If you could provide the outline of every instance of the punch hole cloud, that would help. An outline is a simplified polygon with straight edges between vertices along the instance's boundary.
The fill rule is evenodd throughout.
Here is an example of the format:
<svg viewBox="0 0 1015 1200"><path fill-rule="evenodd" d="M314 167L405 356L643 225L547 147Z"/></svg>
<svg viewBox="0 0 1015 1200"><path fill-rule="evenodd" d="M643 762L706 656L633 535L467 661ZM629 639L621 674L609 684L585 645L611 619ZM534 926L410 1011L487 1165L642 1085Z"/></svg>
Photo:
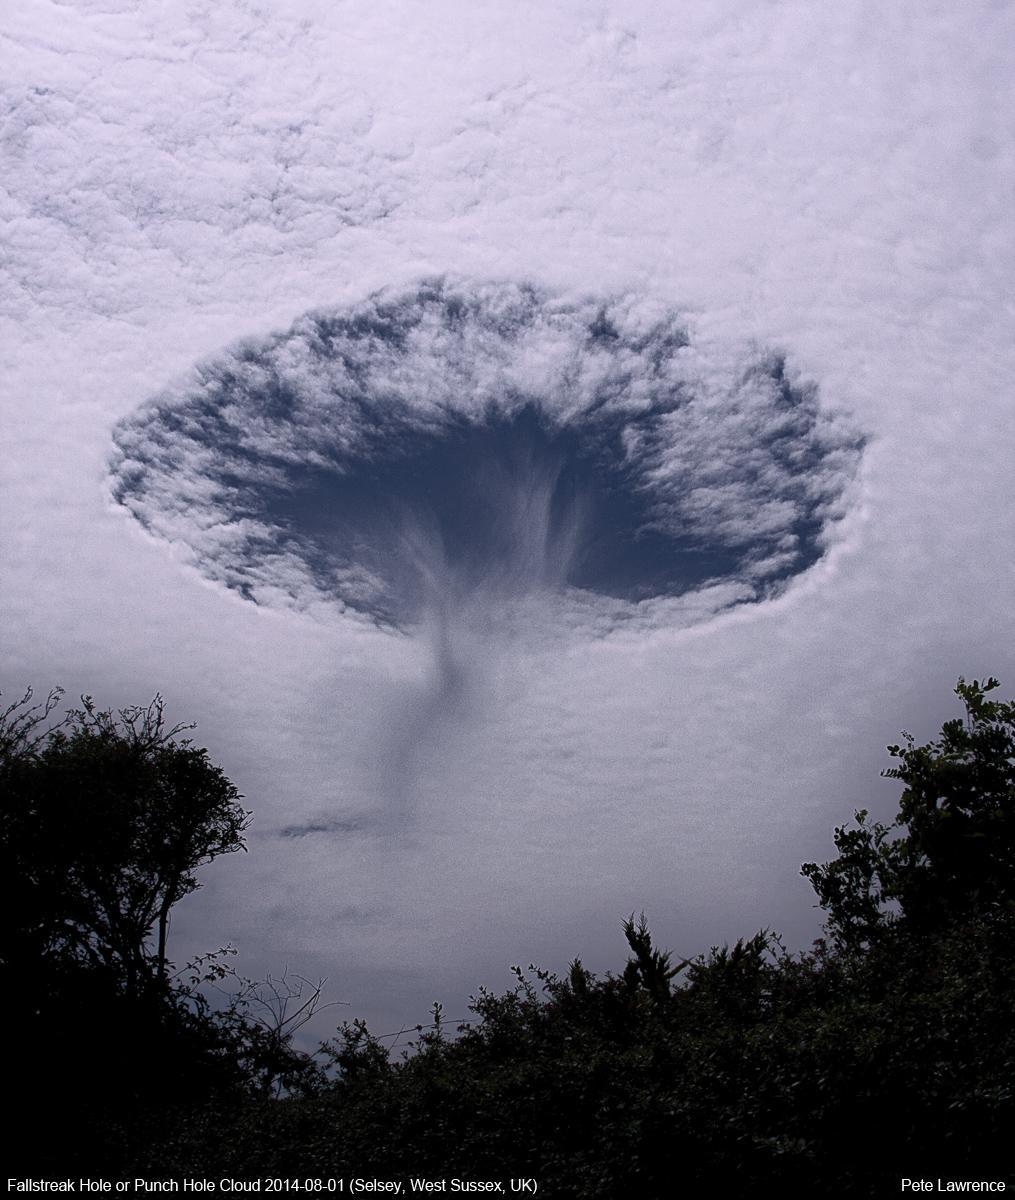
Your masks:
<svg viewBox="0 0 1015 1200"><path fill-rule="evenodd" d="M633 298L567 297L527 284L434 280L406 290L381 292L345 310L309 312L285 332L237 344L158 396L116 428L112 496L154 534L181 545L201 571L258 604L321 609L392 632L431 630L438 646L457 615L479 620L496 609L501 627L530 623L535 603L553 625L597 635L634 624L680 624L774 595L820 558L845 507L863 441L847 420L820 407L816 385L794 378L781 353L695 342L683 315Z"/></svg>
<svg viewBox="0 0 1015 1200"><path fill-rule="evenodd" d="M496 704L498 682L529 655L617 632L687 627L735 606L774 596L820 559L845 508L863 442L847 421L822 409L815 385L795 378L781 355L752 346L719 345L693 338L684 315L636 297L561 296L531 284L432 279L407 289L382 291L347 309L311 311L285 332L243 342L200 365L115 428L112 496L154 535L173 543L208 577L256 604L314 613L327 621L411 640L423 668L391 696L374 739L380 826L394 832L401 824L430 764L468 754L467 739Z"/></svg>

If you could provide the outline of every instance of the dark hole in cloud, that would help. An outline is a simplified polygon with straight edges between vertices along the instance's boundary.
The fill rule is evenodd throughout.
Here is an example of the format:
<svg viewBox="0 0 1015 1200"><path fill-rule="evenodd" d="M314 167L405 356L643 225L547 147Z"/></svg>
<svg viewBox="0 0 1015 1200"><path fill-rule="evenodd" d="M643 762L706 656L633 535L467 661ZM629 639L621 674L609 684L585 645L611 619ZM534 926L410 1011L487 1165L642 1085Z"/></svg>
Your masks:
<svg viewBox="0 0 1015 1200"><path fill-rule="evenodd" d="M427 601L430 570L441 568L464 591L482 587L505 594L571 587L630 601L677 593L738 568L737 552L651 525L651 494L637 488L623 462L619 429L552 428L533 404L506 416L492 412L476 422L456 422L435 434L415 435L411 429L390 437L386 446L341 474L326 468L297 468L287 473L285 484L267 489L253 515L270 522L282 538L300 552L323 588L348 564L358 563L384 581L384 615L395 622L415 620ZM424 557L423 546L431 547L435 558Z"/></svg>
<svg viewBox="0 0 1015 1200"><path fill-rule="evenodd" d="M862 439L819 406L815 386L791 378L781 356L751 348L695 347L677 314L644 316L632 301L566 301L528 286L450 284L437 280L403 294L382 294L347 312L309 314L284 334L239 345L117 427L113 480L114 497L152 531L187 545L202 570L261 603L327 600L382 625L410 628L428 611L483 597L507 600L543 594L623 620L649 601L663 602L712 588L720 605L767 596L819 559L855 469Z"/></svg>

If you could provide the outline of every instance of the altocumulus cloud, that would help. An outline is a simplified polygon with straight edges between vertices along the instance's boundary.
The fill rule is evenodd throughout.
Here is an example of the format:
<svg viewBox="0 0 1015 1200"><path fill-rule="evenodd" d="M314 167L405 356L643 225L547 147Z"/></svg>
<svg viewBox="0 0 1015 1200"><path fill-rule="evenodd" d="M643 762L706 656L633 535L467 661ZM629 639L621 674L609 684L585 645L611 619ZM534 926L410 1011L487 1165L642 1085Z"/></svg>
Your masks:
<svg viewBox="0 0 1015 1200"><path fill-rule="evenodd" d="M1008 57L1015 7L994 1L884 8L873 31L866 4L555 5L247 3L34 0L11 8L1 121L4 351L3 691L55 681L112 705L141 701L158 686L241 787L257 815L248 856L215 866L173 932L179 960L229 938L254 976L284 963L332 977L334 993L385 1030L506 977L509 961L616 966L621 916L644 907L661 942L685 954L769 923L799 942L818 927L799 862L828 856L831 830L859 802L884 818L895 808L881 747L903 727L927 737L953 712L947 691L959 672L1012 678L1011 451L1012 108ZM213 393L247 335L248 370L303 353L298 332L267 337L309 310L338 322L386 304L419 309L414 287L359 304L374 289L448 271L473 279L531 279L593 300L541 296L577 361L620 364L640 328L687 333L663 358L685 383L683 408L633 419L638 397L562 416L548 391L463 414L465 388L425 415L425 389L400 386L349 409L347 451L314 426L341 402L298 400L306 432L236 385L230 407ZM482 671L460 715L416 755L413 792L417 826L402 839L373 836L389 712L436 705L464 662ZM523 343L481 331L502 288L455 287L476 299L461 332L518 367ZM123 498L155 535L104 504L112 427L140 473ZM485 461L484 520L464 531L451 520L453 496L478 501L464 463ZM781 411L799 457L775 490L771 431ZM159 400L182 424L175 434L137 406L198 362L205 364ZM373 382L394 345L362 336L352 358ZM667 532L663 508L681 478L696 481L679 499L680 539ZM847 409L871 439L859 465L852 435L827 407ZM187 433L218 406L223 422L208 445ZM785 401L768 348L785 347ZM325 458L279 450L284 431ZM446 380L455 374L436 349L421 359ZM458 373L495 370L487 355ZM390 419L369 439L370 413Z"/></svg>

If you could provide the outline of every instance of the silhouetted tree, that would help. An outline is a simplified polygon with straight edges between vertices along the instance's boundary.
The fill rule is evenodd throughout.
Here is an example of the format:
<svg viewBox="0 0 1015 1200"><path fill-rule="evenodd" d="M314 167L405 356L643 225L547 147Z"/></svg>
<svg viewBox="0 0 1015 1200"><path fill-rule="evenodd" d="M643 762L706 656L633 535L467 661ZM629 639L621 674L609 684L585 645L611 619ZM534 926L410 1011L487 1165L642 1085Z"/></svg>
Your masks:
<svg viewBox="0 0 1015 1200"><path fill-rule="evenodd" d="M898 1189L901 1176L1000 1179L1010 1168L1009 1139L1015 1116L1015 877L1011 868L1013 707L990 699L995 682L958 684L967 719L945 724L939 740L889 747L899 764L888 773L905 785L895 822L836 831L837 860L805 867L828 913L831 938L793 955L768 931L677 963L654 945L644 918L623 923L631 956L618 974L593 975L576 958L562 979L541 969L501 995L480 990L457 1037L446 1036L440 1012L400 1060L361 1021L347 1024L323 1051L332 1082L317 1077L315 1090L230 1109L212 1123L186 1113L170 1138L146 1147L145 1171L285 1174L297 1163L309 1175L537 1176L541 1195L582 1198L689 1195L878 1196Z"/></svg>
<svg viewBox="0 0 1015 1200"><path fill-rule="evenodd" d="M122 741L144 764L165 739L143 736L145 717L96 715L87 703L57 731L37 731L48 705L0 721L3 781L15 783L20 886L42 888L33 921L19 923L31 953L96 982L105 1004L84 1010L108 1031L121 1020L137 1039L145 1074L158 1066L181 1085L147 1106L148 1123L128 1122L115 1159L131 1175L318 1176L538 1177L542 1195L582 1198L720 1193L731 1196L880 1195L898 1189L901 1176L999 1179L1010 1169L1009 1140L1015 1114L1015 874L1012 851L1015 705L991 699L996 681L957 685L967 715L922 747L909 737L889 750L899 763L885 774L904 783L897 820L836 830L837 859L804 866L828 915L829 937L794 955L767 931L676 963L654 944L644 916L623 923L630 955L621 972L594 976L575 958L564 977L514 968L518 984L500 995L482 989L469 1006L474 1017L449 1036L440 1006L400 1060L360 1021L347 1022L314 1063L293 1049L289 1034L316 1006L320 989L284 975L256 994L239 990L224 1010L212 1011L200 983L230 974L218 955L196 965L186 981L168 973L157 933L162 900L188 886L162 842L116 837L131 855L95 845L76 859L50 823L51 838L37 847L24 828L34 804L86 778L100 814L128 804L125 770ZM153 1028L107 1002L144 973L162 1016ZM103 1122L123 1121L137 1095L125 1070L104 1094ZM34 1068L49 1101L65 1095L68 1068L57 1053ZM92 888L79 909L44 854L47 845ZM228 823L220 836L183 842L201 862L231 845ZM77 1119L98 1087L91 1077L78 1093ZM95 882L115 861L117 887L103 892ZM36 1044L58 1043L44 1022L36 1024ZM165 780L191 779L187 771L166 770ZM143 820L173 831L156 811ZM44 888L32 871L52 871ZM161 729L159 708L147 727Z"/></svg>
<svg viewBox="0 0 1015 1200"><path fill-rule="evenodd" d="M166 982L168 923L173 906L199 886L195 870L219 856L243 849L242 834L248 822L238 791L202 749L180 736L185 726L167 727L160 696L146 706L122 709L118 716L97 709L88 697L58 725L40 733L37 719L53 710L53 695L39 710L24 704L8 708L0 735L0 780L4 793L0 850L5 877L18 901L2 957L3 969L18 971L43 962L91 967L129 995Z"/></svg>
<svg viewBox="0 0 1015 1200"><path fill-rule="evenodd" d="M910 735L888 750L901 764L882 773L905 784L897 817L890 825L869 821L866 809L856 812L854 828L840 827L834 832L838 858L822 865L806 863L801 871L810 880L827 915L829 931L844 945L868 943L897 918L924 930L971 916L1011 911L1015 898L1015 704L988 698L1000 683L991 677L984 682L959 680L955 690L965 706L965 716L944 723L940 737L919 747Z"/></svg>
<svg viewBox="0 0 1015 1200"><path fill-rule="evenodd" d="M237 790L205 752L181 735L186 727L166 724L162 699L113 713L99 710L89 697L53 725L48 722L61 697L58 691L34 706L30 693L0 713L0 871L9 894L0 950L0 978L16 1035L4 1062L27 1121L37 1108L65 1112L66 1139L77 1141L82 1153L97 1124L105 1129L140 1105L243 1079L239 1050L248 1031L233 1013L214 1014L197 990L171 977L166 948L172 906L200 886L195 871L218 856L240 850L248 819Z"/></svg>

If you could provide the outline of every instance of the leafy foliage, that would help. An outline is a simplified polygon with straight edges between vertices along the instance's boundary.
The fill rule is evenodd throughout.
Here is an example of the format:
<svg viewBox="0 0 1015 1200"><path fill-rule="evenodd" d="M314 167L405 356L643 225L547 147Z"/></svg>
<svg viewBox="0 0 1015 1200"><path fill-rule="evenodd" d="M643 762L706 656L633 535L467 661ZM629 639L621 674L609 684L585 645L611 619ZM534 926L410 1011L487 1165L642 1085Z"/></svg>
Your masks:
<svg viewBox="0 0 1015 1200"><path fill-rule="evenodd" d="M397 1061L361 1024L347 1025L331 1048L332 1078L312 1092L232 1110L181 1113L167 1145L150 1148L143 1170L271 1175L299 1170L314 1175L537 1176L543 1195L575 1197L672 1196L675 1178L692 1195L714 1190L745 1197L776 1188L780 1194L879 1195L897 1188L900 1176L955 1172L985 1177L1006 1172L1006 1133L1015 1114L1011 1082L1015 1075L1012 992L1015 955L1010 933L977 922L928 942L890 936L864 955L846 955L820 944L807 955L788 955L769 934L715 949L689 963L685 981L663 998L628 971L596 977L573 967L564 979L543 971L519 972L516 987L500 995L482 991L472 1001L474 1020L449 1038L439 1027L421 1032L410 1055Z"/></svg>
<svg viewBox="0 0 1015 1200"><path fill-rule="evenodd" d="M161 1036L198 1049L183 1057L179 1085L151 1101L117 1143L118 1164L139 1175L326 1176L537 1177L542 1195L563 1197L668 1196L679 1193L877 1196L898 1189L900 1177L1004 1178L1015 1105L1015 873L1013 866L1015 705L991 699L997 681L957 685L966 717L945 723L940 738L919 747L911 737L888 750L899 763L885 774L904 783L898 818L886 825L858 812L855 827L835 830L836 859L803 867L828 915L827 937L794 955L768 930L678 963L654 945L644 914L623 923L629 957L621 972L593 975L575 958L562 977L530 966L503 995L482 990L471 1000L472 1019L450 1033L439 1005L400 1059L359 1020L344 1024L313 1062L293 1049L291 1034L305 1010L302 990L282 980L252 999L241 987L225 1010L211 1010L202 986L230 975L222 957L214 955L165 989ZM35 944L79 966L91 963L78 934ZM30 744L24 724L11 732L12 755L45 753ZM82 923L88 945L102 945L98 922ZM159 954L146 950L148 976L160 977ZM154 1065L160 1060L149 1026L144 1051ZM207 1080L210 1062L220 1072L213 1087ZM51 743L62 754L65 734Z"/></svg>
<svg viewBox="0 0 1015 1200"><path fill-rule="evenodd" d="M838 858L822 866L806 863L801 870L810 880L828 917L831 932L842 944L857 945L874 939L893 921L900 918L914 928L933 929L965 916L1011 913L1015 898L1015 704L988 698L1000 683L991 677L984 682L959 680L956 690L965 707L965 717L945 722L939 738L920 746L906 733L903 744L889 745L889 752L901 764L882 773L905 784L897 819L890 825L869 822L866 809L855 813L856 828L839 827L834 834Z"/></svg>
<svg viewBox="0 0 1015 1200"><path fill-rule="evenodd" d="M0 760L5 801L1 836L3 870L19 898L16 937L4 947L3 968L18 970L22 963L82 964L104 974L112 987L131 993L165 977L169 914L174 904L198 887L195 870L218 856L240 850L249 815L239 806L240 794L204 751L177 737L182 727L166 728L161 698L146 707L125 709L116 718L85 697L82 708L70 711L61 723L29 743L30 712L8 709L7 753Z"/></svg>
<svg viewBox="0 0 1015 1200"><path fill-rule="evenodd" d="M0 977L18 1036L7 1055L8 1077L18 1090L26 1129L52 1108L66 1113L64 1139L51 1160L87 1166L96 1154L116 1157L140 1112L197 1096L267 1090L299 1073L306 1059L291 1047L291 1016L257 1020L265 992L234 977L220 951L177 973L167 955L171 909L199 886L197 870L217 857L241 850L249 817L234 786L183 733L184 726L167 726L161 699L114 714L97 709L90 697L51 724L61 693L54 690L42 704L33 704L30 692L0 713L0 867L11 897L0 948ZM208 987L229 979L237 985L224 997Z"/></svg>

